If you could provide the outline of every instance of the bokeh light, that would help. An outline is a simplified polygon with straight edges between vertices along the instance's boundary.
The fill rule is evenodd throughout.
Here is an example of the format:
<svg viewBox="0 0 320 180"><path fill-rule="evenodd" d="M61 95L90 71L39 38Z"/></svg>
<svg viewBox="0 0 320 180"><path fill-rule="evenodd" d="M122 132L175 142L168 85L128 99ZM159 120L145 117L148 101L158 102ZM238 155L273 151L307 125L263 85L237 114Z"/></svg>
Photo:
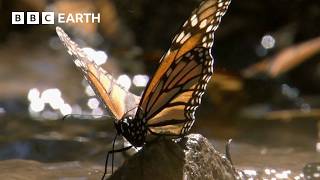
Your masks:
<svg viewBox="0 0 320 180"><path fill-rule="evenodd" d="M276 42L273 36L266 34L268 35L263 36L261 40L261 44L263 48L267 49L271 49L274 48Z"/></svg>
<svg viewBox="0 0 320 180"><path fill-rule="evenodd" d="M40 93L38 89L37 88L33 88L29 90L28 94L27 98L28 96L28 100L32 102L33 101L40 98Z"/></svg>
<svg viewBox="0 0 320 180"><path fill-rule="evenodd" d="M93 109L91 113L92 114L94 118L98 119L102 117L104 115L104 111L99 107L94 109Z"/></svg>
<svg viewBox="0 0 320 180"><path fill-rule="evenodd" d="M149 76L145 75L143 75L137 74L139 75L135 75L133 78L133 84L138 87L145 87L147 84L149 80Z"/></svg>
<svg viewBox="0 0 320 180"><path fill-rule="evenodd" d="M125 74L121 75L120 75L117 80L118 85L119 84L127 90L129 90L131 86L131 80L129 76Z"/></svg>
<svg viewBox="0 0 320 180"><path fill-rule="evenodd" d="M82 48L82 50L88 55L89 59L93 60L97 65L101 65L105 63L106 63L106 62L108 58L107 54L103 51L97 51L89 47Z"/></svg>
<svg viewBox="0 0 320 180"><path fill-rule="evenodd" d="M44 110L45 105L43 101L40 99L36 99L32 101L31 102L29 106L29 110L36 112L40 112Z"/></svg>
<svg viewBox="0 0 320 180"><path fill-rule="evenodd" d="M53 88L45 89L45 90L41 92L36 88L33 88L29 90L28 95L28 99L30 103L29 106L29 112L32 117L36 119L43 119L54 120L59 118L59 113L64 116L64 115L71 114L73 110L71 106L65 102L61 95L62 95L61 91L57 88ZM46 104L47 104L52 108L50 109L46 108ZM52 111L52 110L56 110L57 111Z"/></svg>
<svg viewBox="0 0 320 180"><path fill-rule="evenodd" d="M95 96L95 94L91 86L89 85L88 84L85 88L85 92L87 96Z"/></svg>
<svg viewBox="0 0 320 180"><path fill-rule="evenodd" d="M62 115L67 115L72 113L72 109L70 105L68 104L64 104L60 107L60 111Z"/></svg>
<svg viewBox="0 0 320 180"><path fill-rule="evenodd" d="M293 88L286 84L282 84L281 86L281 90L282 94L290 98L297 98L299 95L299 90L297 88Z"/></svg>
<svg viewBox="0 0 320 180"><path fill-rule="evenodd" d="M98 99L94 98L90 98L87 103L88 107L91 109L96 109L99 107L100 101L99 103Z"/></svg>

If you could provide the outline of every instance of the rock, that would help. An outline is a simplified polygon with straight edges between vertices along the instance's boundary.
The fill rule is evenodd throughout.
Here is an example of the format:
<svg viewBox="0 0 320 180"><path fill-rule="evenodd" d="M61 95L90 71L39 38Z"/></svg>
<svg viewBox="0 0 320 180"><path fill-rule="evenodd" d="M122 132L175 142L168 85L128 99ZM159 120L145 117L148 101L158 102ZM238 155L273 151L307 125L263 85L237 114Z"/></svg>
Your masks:
<svg viewBox="0 0 320 180"><path fill-rule="evenodd" d="M176 142L164 138L160 138L154 142L148 144L141 150L123 164L109 179L129 179L133 180L137 179L141 180L145 179L160 180L199 179L199 180L210 179L217 179L221 180L226 179L236 179L237 174L229 161L212 146L206 138L199 134L191 134Z"/></svg>

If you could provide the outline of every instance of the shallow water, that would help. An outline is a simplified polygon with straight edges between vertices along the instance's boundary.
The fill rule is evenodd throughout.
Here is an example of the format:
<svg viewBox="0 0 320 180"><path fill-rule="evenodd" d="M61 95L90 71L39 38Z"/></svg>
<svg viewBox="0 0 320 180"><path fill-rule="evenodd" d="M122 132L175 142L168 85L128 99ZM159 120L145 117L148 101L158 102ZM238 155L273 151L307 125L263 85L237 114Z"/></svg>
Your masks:
<svg viewBox="0 0 320 180"><path fill-rule="evenodd" d="M36 121L28 119L10 119L2 118L0 131L2 139L0 145L0 172L2 179L40 179L45 176L48 179L96 179L101 177L104 169L104 161L107 151L111 149L111 144L114 132L112 121L108 120L74 120L76 119L61 121ZM243 139L240 135L236 136L232 133L234 137L234 139L231 145L231 156L235 167L242 170L251 177L268 178L277 177L277 179L296 178L301 177L303 167L307 164L313 162L320 162L320 155L316 151L314 146L304 146L305 142L299 146L299 141L306 141L308 134L303 135L292 134L290 138L295 139L296 142L288 145L281 145L281 136L278 136L277 143L264 143L265 140L256 141L256 137L251 139L247 138ZM198 132L202 129L204 133L211 141L218 151L225 153L225 143L228 135L225 133L225 137L217 138L213 137L215 133L206 133L205 129L200 122L193 131ZM123 162L124 158L121 154L116 154L115 162L115 166L119 166ZM225 132L231 132L232 127L229 126L225 128ZM210 127L217 132L221 131L221 126L218 128ZM267 134L261 133L261 136L270 136ZM311 135L309 141L312 142L313 137ZM269 131L274 131L274 128L269 128Z"/></svg>

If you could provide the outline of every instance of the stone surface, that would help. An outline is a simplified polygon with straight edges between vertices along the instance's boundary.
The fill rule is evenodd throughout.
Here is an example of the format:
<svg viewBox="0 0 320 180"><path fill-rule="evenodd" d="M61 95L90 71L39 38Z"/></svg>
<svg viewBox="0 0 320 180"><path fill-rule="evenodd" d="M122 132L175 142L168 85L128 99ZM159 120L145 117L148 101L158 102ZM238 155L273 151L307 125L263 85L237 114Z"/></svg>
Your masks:
<svg viewBox="0 0 320 180"><path fill-rule="evenodd" d="M160 180L197 179L201 180L208 179L217 179L221 180L226 179L236 179L237 174L231 164L223 155L216 151L206 138L198 134L191 134L176 142L162 138L148 144L140 151L124 163L109 179L138 179L140 180L145 179Z"/></svg>

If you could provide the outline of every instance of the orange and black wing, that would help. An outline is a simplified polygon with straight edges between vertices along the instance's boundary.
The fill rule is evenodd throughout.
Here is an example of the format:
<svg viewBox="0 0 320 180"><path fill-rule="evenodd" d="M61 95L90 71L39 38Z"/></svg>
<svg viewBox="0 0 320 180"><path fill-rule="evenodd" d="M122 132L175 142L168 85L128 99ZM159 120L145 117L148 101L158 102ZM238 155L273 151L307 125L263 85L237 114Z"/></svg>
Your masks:
<svg viewBox="0 0 320 180"><path fill-rule="evenodd" d="M179 32L172 41L172 45L166 54L161 58L159 67L142 96L137 112L136 117L143 120L147 124L149 133L156 134L181 135L187 133L195 120L194 112L201 103L201 98L211 77L213 69L213 58L211 54L211 50L214 38L214 32L217 28L230 3L230 0L204 0L197 9L195 9L188 20L184 24Z"/></svg>
<svg viewBox="0 0 320 180"><path fill-rule="evenodd" d="M139 97L127 91L119 85L111 75L96 64L95 64L93 60L89 58L77 44L71 40L65 32L59 27L57 27L56 31L60 39L67 48L69 53L74 57L74 63L80 70L95 92L98 97L117 120L119 120L125 115L123 114L134 112L129 110L136 108L139 101Z"/></svg>

